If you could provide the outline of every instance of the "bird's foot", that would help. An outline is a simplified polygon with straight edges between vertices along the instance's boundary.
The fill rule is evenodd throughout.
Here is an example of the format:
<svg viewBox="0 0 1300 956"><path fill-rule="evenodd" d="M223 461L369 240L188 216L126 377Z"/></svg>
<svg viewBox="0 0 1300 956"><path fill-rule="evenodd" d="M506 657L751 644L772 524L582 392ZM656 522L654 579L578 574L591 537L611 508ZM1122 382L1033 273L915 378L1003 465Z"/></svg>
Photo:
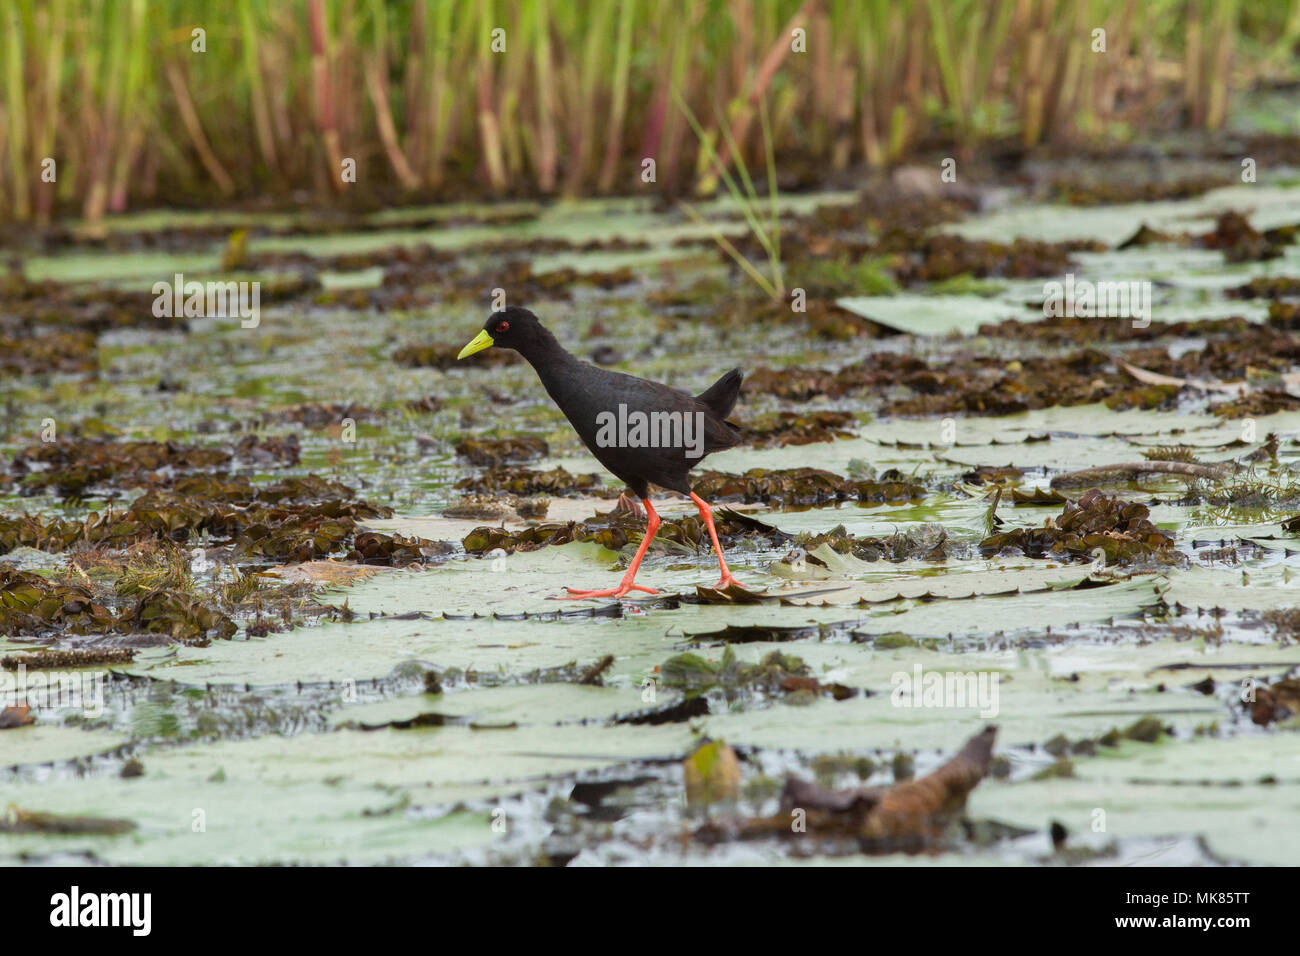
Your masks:
<svg viewBox="0 0 1300 956"><path fill-rule="evenodd" d="M733 585L744 588L739 581L727 570L717 584L714 585L714 590L724 590Z"/></svg>
<svg viewBox="0 0 1300 956"><path fill-rule="evenodd" d="M597 598L620 598L624 596L630 591L641 591L653 595L659 594L658 590L648 587L632 584L620 584L618 588L598 590L584 590L569 588L564 589L570 594L556 597L555 600L579 600Z"/></svg>

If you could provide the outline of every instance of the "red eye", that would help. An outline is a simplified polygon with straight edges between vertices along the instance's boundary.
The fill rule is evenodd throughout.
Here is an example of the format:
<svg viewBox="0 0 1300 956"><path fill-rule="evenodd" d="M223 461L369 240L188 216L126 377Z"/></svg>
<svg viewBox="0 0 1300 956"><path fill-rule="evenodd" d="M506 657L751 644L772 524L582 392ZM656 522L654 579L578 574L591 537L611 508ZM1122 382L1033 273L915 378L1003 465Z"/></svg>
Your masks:
<svg viewBox="0 0 1300 956"><path fill-rule="evenodd" d="M509 324L507 321L503 321L498 324L496 331L501 334L508 332L509 328Z"/></svg>

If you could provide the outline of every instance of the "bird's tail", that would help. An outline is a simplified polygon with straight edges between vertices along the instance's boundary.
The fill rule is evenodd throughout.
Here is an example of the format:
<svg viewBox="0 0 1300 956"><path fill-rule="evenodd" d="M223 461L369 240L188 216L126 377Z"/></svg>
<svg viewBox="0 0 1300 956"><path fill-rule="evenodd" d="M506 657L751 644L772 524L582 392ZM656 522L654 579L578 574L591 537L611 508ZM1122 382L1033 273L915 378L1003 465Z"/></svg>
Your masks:
<svg viewBox="0 0 1300 956"><path fill-rule="evenodd" d="M732 369L721 377L705 391L696 396L696 400L714 411L720 419L725 419L732 411L736 403L743 378L742 372L738 369Z"/></svg>

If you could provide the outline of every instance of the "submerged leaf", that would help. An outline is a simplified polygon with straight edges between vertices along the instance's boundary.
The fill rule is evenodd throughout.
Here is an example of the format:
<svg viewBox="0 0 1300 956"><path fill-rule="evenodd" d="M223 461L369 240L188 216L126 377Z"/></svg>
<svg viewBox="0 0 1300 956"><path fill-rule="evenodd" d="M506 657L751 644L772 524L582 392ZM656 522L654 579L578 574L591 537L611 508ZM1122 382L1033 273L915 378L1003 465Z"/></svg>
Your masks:
<svg viewBox="0 0 1300 956"><path fill-rule="evenodd" d="M688 804L699 805L734 800L739 793L740 775L739 762L734 750L722 741L706 741L682 762Z"/></svg>

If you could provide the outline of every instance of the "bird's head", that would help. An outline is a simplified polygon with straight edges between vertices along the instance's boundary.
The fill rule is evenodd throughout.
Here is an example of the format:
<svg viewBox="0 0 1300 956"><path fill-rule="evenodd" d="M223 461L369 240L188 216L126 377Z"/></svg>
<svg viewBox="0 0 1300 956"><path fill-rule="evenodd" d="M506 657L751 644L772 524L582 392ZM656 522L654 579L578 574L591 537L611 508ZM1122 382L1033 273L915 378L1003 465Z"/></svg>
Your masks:
<svg viewBox="0 0 1300 956"><path fill-rule="evenodd" d="M490 347L508 348L526 354L531 346L542 341L548 334L536 316L529 310L519 307L512 307L491 314L481 332L461 350L456 358L461 359Z"/></svg>

